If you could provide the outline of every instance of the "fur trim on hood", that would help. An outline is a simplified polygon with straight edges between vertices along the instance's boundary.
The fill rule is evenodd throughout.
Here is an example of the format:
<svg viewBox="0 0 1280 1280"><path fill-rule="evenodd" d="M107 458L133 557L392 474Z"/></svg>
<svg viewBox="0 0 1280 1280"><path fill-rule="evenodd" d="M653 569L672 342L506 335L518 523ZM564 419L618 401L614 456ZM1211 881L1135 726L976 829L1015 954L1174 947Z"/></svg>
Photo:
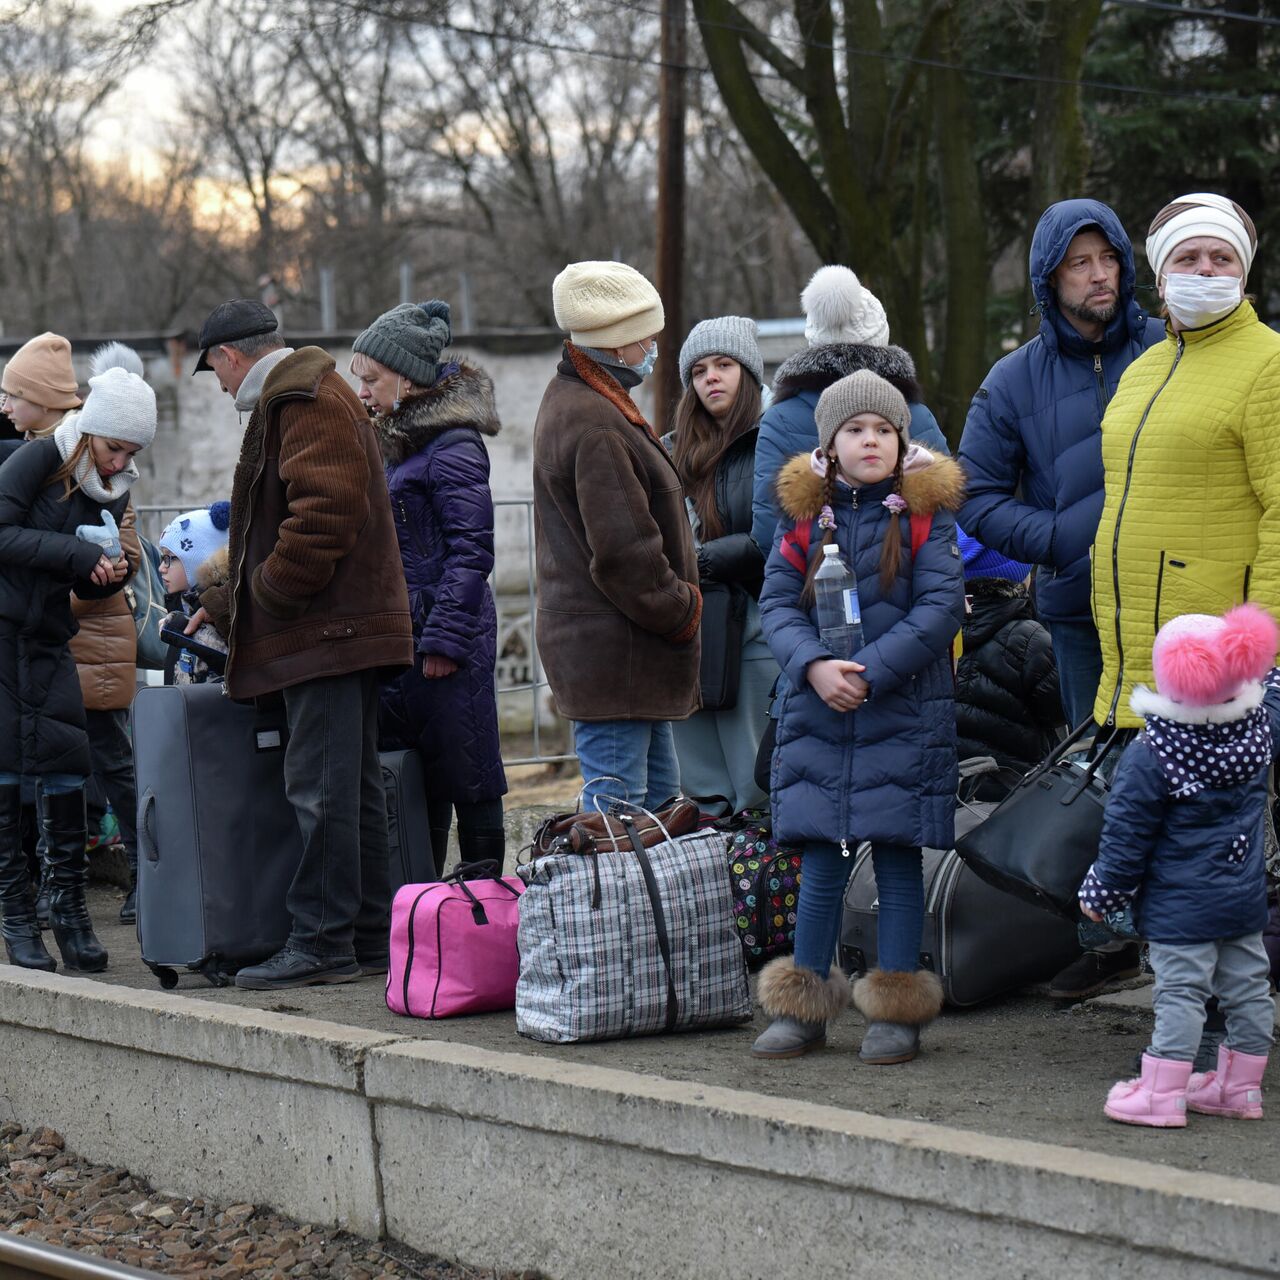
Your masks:
<svg viewBox="0 0 1280 1280"><path fill-rule="evenodd" d="M457 371L442 378L429 388L403 400L399 410L376 417L374 421L384 459L391 465L398 465L420 451L435 438L451 428L472 428L489 437L498 434L500 425L496 410L493 383L488 374L478 367L462 362Z"/></svg>
<svg viewBox="0 0 1280 1280"><path fill-rule="evenodd" d="M919 445L913 445L902 487L902 494L912 515L931 515L941 509L957 511L963 502L966 480L963 469L955 459L935 453ZM824 480L812 470L810 453L801 453L792 457L779 472L776 488L780 508L792 521L819 516L824 500Z"/></svg>
<svg viewBox="0 0 1280 1280"><path fill-rule="evenodd" d="M865 368L886 379L900 391L909 403L919 403L922 397L913 360L908 352L896 345L878 346L840 343L814 346L789 357L777 370L773 384L774 403L780 403L804 391L820 393L840 379Z"/></svg>
<svg viewBox="0 0 1280 1280"><path fill-rule="evenodd" d="M215 586L224 585L230 582L229 548L224 546L215 551L197 570L197 587L202 592Z"/></svg>
<svg viewBox="0 0 1280 1280"><path fill-rule="evenodd" d="M1136 686L1130 698L1130 707L1137 714L1144 717L1155 716L1184 725L1221 725L1243 720L1262 704L1264 691L1261 683L1251 682L1227 702L1209 706L1189 706L1178 703L1144 686Z"/></svg>

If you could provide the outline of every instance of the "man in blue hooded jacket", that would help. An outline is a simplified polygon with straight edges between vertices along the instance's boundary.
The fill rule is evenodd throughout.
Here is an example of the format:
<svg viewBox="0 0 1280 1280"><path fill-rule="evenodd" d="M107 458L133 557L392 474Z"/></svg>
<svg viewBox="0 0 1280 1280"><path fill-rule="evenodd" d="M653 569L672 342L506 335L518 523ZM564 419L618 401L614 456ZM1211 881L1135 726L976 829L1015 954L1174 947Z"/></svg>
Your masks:
<svg viewBox="0 0 1280 1280"><path fill-rule="evenodd" d="M1040 334L996 363L973 398L957 454L968 475L968 497L957 520L967 534L1006 557L1038 566L1036 602L1040 618L1048 626L1057 663L1064 709L1073 727L1090 718L1103 666L1091 610L1089 553L1105 501L1100 421L1127 365L1165 336L1163 322L1150 318L1134 299L1135 269L1131 243L1113 209L1092 199L1071 199L1051 205L1038 220L1029 257L1030 275L1040 319ZM1137 971L1138 944L1112 941L1090 950L1054 980L1050 994L1073 999L1094 993L1113 978Z"/></svg>

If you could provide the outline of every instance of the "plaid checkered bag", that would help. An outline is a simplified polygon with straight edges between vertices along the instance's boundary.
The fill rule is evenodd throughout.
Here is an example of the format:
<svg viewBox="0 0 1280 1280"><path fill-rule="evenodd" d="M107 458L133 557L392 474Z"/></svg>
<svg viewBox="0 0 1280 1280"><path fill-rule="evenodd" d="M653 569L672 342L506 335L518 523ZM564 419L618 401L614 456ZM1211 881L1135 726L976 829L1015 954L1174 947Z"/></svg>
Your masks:
<svg viewBox="0 0 1280 1280"><path fill-rule="evenodd" d="M704 831L663 842L647 849L624 838L619 849L586 856L566 852L540 857L516 870L525 884L518 935L520 971L516 995L517 1031L536 1040L561 1043L618 1038L737 1024L750 1020L752 1010L742 947L735 927L730 887L725 874L723 833Z"/></svg>

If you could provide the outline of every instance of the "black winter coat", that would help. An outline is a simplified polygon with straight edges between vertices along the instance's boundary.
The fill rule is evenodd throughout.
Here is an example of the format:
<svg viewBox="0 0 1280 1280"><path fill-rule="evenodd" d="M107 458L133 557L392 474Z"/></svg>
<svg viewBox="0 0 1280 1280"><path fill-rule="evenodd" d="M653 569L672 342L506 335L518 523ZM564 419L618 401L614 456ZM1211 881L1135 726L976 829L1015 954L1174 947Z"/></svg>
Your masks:
<svg viewBox="0 0 1280 1280"><path fill-rule="evenodd" d="M123 582L100 588L89 579L101 555L101 548L74 535L78 525L100 523L103 510L109 510L119 525L128 502L127 492L112 503L100 504L78 489L64 500L62 484L48 485L48 478L63 464L58 446L52 437L31 442L13 452L0 468L0 722L12 728L0 736L0 771L38 776L56 773L87 776L91 770L80 685L68 643L78 628L72 614L70 596L72 589L82 599L102 599L122 589Z"/></svg>
<svg viewBox="0 0 1280 1280"><path fill-rule="evenodd" d="M1048 631L1036 618L1034 606L1025 588L1003 579L976 579L967 585L973 608L963 627L963 653L957 665L956 713L959 756L963 758L992 755L1000 765L1026 771L1046 756L1064 719L1057 670Z"/></svg>

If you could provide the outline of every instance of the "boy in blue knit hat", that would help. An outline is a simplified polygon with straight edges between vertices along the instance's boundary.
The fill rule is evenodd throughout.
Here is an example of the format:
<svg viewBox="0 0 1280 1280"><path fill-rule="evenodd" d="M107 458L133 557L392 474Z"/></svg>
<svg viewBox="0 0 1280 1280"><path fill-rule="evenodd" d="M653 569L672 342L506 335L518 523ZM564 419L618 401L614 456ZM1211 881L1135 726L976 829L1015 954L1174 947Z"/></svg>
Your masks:
<svg viewBox="0 0 1280 1280"><path fill-rule="evenodd" d="M167 594L180 596L184 620L199 607L199 593L229 580L228 554L230 502L218 501L209 506L180 514L168 525L161 536L159 572ZM189 649L184 648L177 651L172 684L205 683L213 673L208 662ZM205 622L191 638L194 644L225 654L228 650L227 642L210 622Z"/></svg>

